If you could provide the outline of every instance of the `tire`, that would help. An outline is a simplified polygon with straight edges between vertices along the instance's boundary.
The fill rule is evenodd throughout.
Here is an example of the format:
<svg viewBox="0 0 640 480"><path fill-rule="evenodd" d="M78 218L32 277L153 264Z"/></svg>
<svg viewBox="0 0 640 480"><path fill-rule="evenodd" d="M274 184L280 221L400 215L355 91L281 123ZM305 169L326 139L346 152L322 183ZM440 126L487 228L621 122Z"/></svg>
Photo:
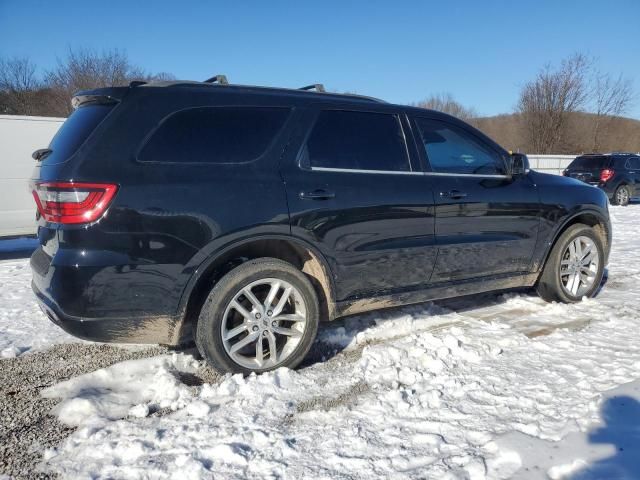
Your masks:
<svg viewBox="0 0 640 480"><path fill-rule="evenodd" d="M196 344L200 353L212 367L223 373L261 373L281 367L295 368L304 358L310 349L317 333L319 318L318 298L310 281L303 273L288 263L274 258L261 258L245 262L228 273L218 281L208 296L202 308L196 329ZM269 293L276 291L275 297L269 302Z"/></svg>
<svg viewBox="0 0 640 480"><path fill-rule="evenodd" d="M620 185L616 190L611 203L615 205L626 206L629 204L630 199L631 195L630 188L626 185Z"/></svg>
<svg viewBox="0 0 640 480"><path fill-rule="evenodd" d="M540 297L550 302L555 301L566 303L578 302L584 297L592 297L599 287L602 280L604 265L604 251L602 240L591 227L583 224L574 224L567 229L557 240L550 253L537 284L536 289ZM597 254L597 264L590 263L586 268L584 261L577 260L580 256L575 245L576 240L580 245L580 249L583 253L586 260L595 250ZM578 288L572 280L576 277L574 272L578 272ZM572 256L571 249L571 243L577 256ZM591 243L590 251L586 251Z"/></svg>

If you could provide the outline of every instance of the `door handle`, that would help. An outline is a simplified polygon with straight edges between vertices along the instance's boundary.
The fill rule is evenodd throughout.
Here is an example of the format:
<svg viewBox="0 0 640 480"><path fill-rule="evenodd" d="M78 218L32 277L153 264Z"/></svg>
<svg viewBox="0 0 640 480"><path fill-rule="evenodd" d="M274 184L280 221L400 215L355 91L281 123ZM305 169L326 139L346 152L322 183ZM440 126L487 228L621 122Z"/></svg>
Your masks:
<svg viewBox="0 0 640 480"><path fill-rule="evenodd" d="M444 198L459 199L466 198L468 194L457 190L451 190L453 191L445 192L440 192L440 196Z"/></svg>
<svg viewBox="0 0 640 480"><path fill-rule="evenodd" d="M317 189L310 192L300 192L299 196L301 200L302 199L321 200L326 200L330 199L335 198L335 193L322 189Z"/></svg>

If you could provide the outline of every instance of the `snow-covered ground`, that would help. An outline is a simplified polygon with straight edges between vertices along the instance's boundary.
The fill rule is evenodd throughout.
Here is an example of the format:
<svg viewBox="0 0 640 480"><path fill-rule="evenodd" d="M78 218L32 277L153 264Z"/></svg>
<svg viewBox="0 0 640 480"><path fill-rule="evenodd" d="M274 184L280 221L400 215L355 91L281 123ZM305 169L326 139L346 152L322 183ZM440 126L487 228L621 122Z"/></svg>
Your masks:
<svg viewBox="0 0 640 480"><path fill-rule="evenodd" d="M474 479L525 478L566 478L589 479L640 478L640 334L637 327L640 320L640 206L611 209L615 236L606 285L596 298L572 305L547 304L533 295L517 294L497 295L411 307L356 316L322 330L319 340L341 351L326 360L296 371L283 369L256 377L226 376L219 383L188 387L178 379L197 370L198 363L190 356L181 353L119 363L47 388L42 395L61 399L53 414L77 429L62 445L44 452L43 468L61 473L64 478L392 478ZM28 293L28 262L23 260L0 262L0 283L11 282L11 289L0 289L1 346L19 351L45 347L48 343L69 339L49 325L35 307Z"/></svg>
<svg viewBox="0 0 640 480"><path fill-rule="evenodd" d="M33 297L31 286L31 273L28 259L0 260L0 358L11 358L34 349L42 349L58 343L78 341L53 324L40 310ZM4 255L9 255L16 251L23 252L25 256L37 246L37 240L26 238L0 241L0 259Z"/></svg>

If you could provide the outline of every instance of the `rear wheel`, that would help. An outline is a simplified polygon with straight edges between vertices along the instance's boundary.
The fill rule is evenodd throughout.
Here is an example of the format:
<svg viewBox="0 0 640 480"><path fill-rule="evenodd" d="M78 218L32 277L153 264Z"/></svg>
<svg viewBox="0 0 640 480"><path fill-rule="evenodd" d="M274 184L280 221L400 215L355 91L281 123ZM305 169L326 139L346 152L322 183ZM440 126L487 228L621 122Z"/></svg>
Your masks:
<svg viewBox="0 0 640 480"><path fill-rule="evenodd" d="M629 187L626 185L622 185L617 188L613 198L615 205L626 206L629 204L630 198L631 196Z"/></svg>
<svg viewBox="0 0 640 480"><path fill-rule="evenodd" d="M295 368L308 352L316 336L319 318L318 300L312 285L305 275L290 264L277 259L262 258L249 261L239 266L223 277L210 292L199 317L196 333L196 343L201 354L213 367L222 372L245 373L269 371L279 367Z"/></svg>
<svg viewBox="0 0 640 480"><path fill-rule="evenodd" d="M558 301L567 303L580 301L584 297L590 297L594 295L600 285L603 273L604 249L600 238L593 229L586 225L578 224L571 226L562 234L553 247L537 285L537 293L547 301Z"/></svg>

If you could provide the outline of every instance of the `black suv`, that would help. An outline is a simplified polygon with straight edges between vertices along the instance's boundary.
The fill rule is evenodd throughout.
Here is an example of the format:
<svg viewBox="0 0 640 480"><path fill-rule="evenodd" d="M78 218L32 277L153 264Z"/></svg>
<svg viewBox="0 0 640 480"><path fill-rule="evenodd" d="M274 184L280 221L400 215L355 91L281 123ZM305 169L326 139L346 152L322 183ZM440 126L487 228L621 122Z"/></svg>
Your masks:
<svg viewBox="0 0 640 480"><path fill-rule="evenodd" d="M474 293L534 286L544 299L571 303L594 294L600 285L612 241L605 193L573 179L530 171L526 155L510 154L476 129L448 115L418 108L390 104L371 98L311 91L193 82L163 82L81 92L73 98L75 110L48 147L33 153L37 161L32 187L37 207L39 247L32 257L33 289L49 319L76 336L99 341L180 344L194 340L203 356L218 370L248 373L298 365L310 348L320 321L376 309Z"/></svg>
<svg viewBox="0 0 640 480"><path fill-rule="evenodd" d="M628 153L613 153L611 154L593 154L580 156L573 160L569 166L564 170L563 175L574 178L601 188L607 195L612 204L627 206L631 198L640 195L640 155Z"/></svg>

